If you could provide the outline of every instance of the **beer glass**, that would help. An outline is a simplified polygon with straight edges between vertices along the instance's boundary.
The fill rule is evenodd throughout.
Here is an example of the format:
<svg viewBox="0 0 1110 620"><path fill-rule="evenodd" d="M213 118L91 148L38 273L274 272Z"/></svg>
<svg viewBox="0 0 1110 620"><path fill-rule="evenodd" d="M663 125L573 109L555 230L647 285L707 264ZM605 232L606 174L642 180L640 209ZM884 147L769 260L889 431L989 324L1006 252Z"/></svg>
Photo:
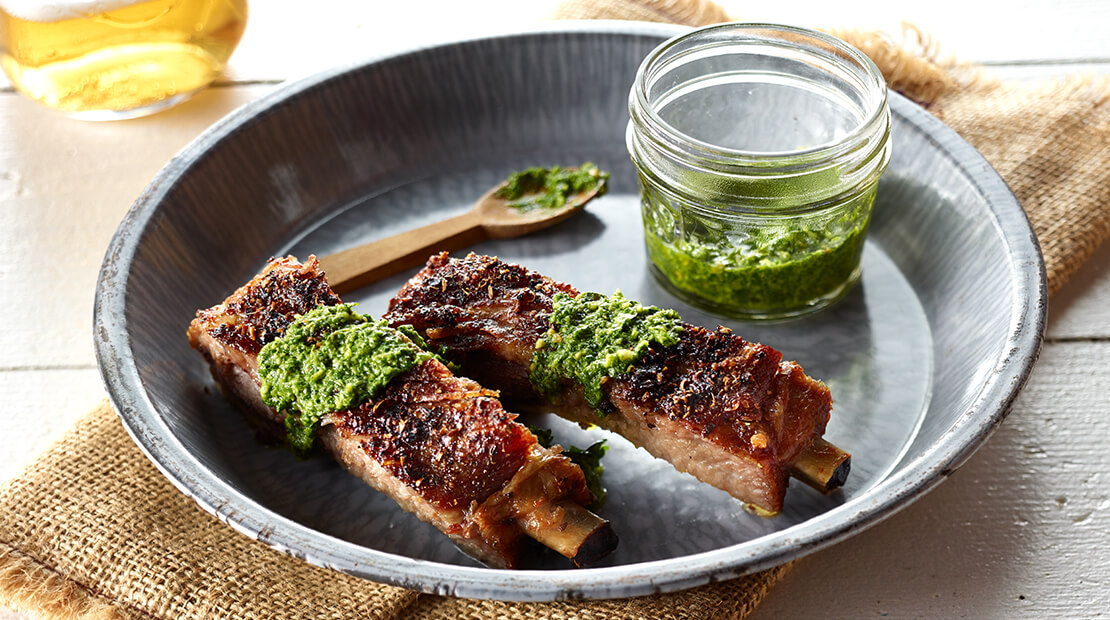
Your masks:
<svg viewBox="0 0 1110 620"><path fill-rule="evenodd" d="M0 0L0 65L18 90L39 102L77 118L92 120L110 120L143 116L177 104L211 83L220 74L242 35L247 18L247 0Z"/></svg>

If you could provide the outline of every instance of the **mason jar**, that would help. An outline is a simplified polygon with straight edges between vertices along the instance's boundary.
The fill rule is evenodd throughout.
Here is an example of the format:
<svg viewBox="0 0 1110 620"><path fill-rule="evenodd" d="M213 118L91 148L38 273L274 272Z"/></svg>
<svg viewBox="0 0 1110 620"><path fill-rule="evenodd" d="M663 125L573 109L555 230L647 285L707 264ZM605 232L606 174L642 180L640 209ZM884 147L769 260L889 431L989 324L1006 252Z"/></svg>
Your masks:
<svg viewBox="0 0 1110 620"><path fill-rule="evenodd" d="M718 314L747 319L781 319L813 313L837 300L859 279L862 253L879 179L889 163L891 122L885 80L865 54L828 34L782 25L733 23L702 28L674 38L657 47L640 65L630 95L627 146L639 175L645 242L652 272L666 288L689 303Z"/></svg>

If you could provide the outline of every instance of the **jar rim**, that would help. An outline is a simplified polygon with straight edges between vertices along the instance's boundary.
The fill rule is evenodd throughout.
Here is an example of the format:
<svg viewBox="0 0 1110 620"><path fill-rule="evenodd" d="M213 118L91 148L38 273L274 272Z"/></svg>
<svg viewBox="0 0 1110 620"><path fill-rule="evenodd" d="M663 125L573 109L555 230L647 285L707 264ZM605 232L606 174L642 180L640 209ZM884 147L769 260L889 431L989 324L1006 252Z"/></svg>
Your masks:
<svg viewBox="0 0 1110 620"><path fill-rule="evenodd" d="M677 147L693 148L698 151L698 158L709 163L727 159L729 168L755 168L816 163L836 158L844 152L853 151L875 131L875 125L883 122L887 105L887 87L882 73L871 59L860 50L833 36L814 30L788 25L754 22L729 22L695 29L664 41L645 57L637 72L631 93L633 121L643 123L651 129L655 137L670 143L671 150ZM859 65L866 80L865 87L871 89L878 95L863 118L849 132L837 139L812 146L786 151L760 151L726 147L695 138L681 131L663 119L647 99L649 69L668 52L694 38L709 36L723 31L783 33L812 38L842 53ZM790 43L784 39L766 39L758 43ZM825 58L847 66L842 58L831 55ZM716 45L735 45L746 41L722 41ZM813 56L813 50L802 50ZM711 46L707 45L693 49L704 49ZM688 158L693 153L686 152Z"/></svg>

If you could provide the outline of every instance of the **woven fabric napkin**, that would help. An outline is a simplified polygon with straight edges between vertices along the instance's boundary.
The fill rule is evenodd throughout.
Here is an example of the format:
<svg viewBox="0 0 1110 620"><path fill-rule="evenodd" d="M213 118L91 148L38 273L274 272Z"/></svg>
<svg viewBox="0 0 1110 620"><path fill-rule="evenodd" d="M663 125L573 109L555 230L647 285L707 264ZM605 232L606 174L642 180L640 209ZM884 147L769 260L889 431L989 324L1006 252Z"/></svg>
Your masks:
<svg viewBox="0 0 1110 620"><path fill-rule="evenodd" d="M519 604L437 597L345 576L281 554L232 530L175 490L131 442L107 401L82 418L65 437L0 490L0 603L51 618L200 618L223 617L312 618L741 618L748 615L788 569L783 567L678 593L615 601ZM1044 251L1050 290L1056 291L1110 233L1110 89L1104 81L1080 78L1048 84L1006 84L990 78L974 67L939 59L925 38L910 28L900 42L875 32L834 32L868 53L884 72L891 86L930 109L981 150L1009 183L1027 211ZM717 5L699 0L570 0L558 8L554 17L636 19L701 25L730 19Z"/></svg>

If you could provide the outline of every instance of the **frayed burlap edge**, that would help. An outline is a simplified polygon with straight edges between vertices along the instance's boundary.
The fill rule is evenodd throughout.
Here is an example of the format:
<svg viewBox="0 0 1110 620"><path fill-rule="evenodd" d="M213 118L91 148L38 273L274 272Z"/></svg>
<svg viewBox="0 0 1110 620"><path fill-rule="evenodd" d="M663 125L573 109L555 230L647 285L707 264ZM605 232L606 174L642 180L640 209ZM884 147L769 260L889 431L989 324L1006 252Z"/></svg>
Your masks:
<svg viewBox="0 0 1110 620"><path fill-rule="evenodd" d="M903 24L902 36L897 38L882 32L853 29L830 30L829 32L865 52L888 78L890 86L917 102L926 104L955 89L961 85L952 73L959 68L971 71L971 65L940 57L937 43L912 24ZM729 21L738 21L717 5L706 0L610 0L606 1L586 0L566 0L548 15L548 19L607 19L672 23L693 26L702 26ZM980 77L973 71L974 79Z"/></svg>
<svg viewBox="0 0 1110 620"><path fill-rule="evenodd" d="M939 46L928 36L913 25L903 24L902 38L897 39L886 33L853 29L847 30L831 30L829 33L849 43L870 57L886 78L890 87L922 105L927 106L960 87L960 83L952 73L958 67L967 67L952 59L940 59Z"/></svg>
<svg viewBox="0 0 1110 620"><path fill-rule="evenodd" d="M43 618L54 620L108 620L139 618L147 616L134 610L128 609L46 566L3 541L0 541L0 604L15 610L33 612Z"/></svg>
<svg viewBox="0 0 1110 620"><path fill-rule="evenodd" d="M609 1L583 0L567 0L559 5L548 15L548 19L606 19L659 22L692 25L705 25L729 21L729 16L720 6L708 0L655 0L639 1L631 0Z"/></svg>

